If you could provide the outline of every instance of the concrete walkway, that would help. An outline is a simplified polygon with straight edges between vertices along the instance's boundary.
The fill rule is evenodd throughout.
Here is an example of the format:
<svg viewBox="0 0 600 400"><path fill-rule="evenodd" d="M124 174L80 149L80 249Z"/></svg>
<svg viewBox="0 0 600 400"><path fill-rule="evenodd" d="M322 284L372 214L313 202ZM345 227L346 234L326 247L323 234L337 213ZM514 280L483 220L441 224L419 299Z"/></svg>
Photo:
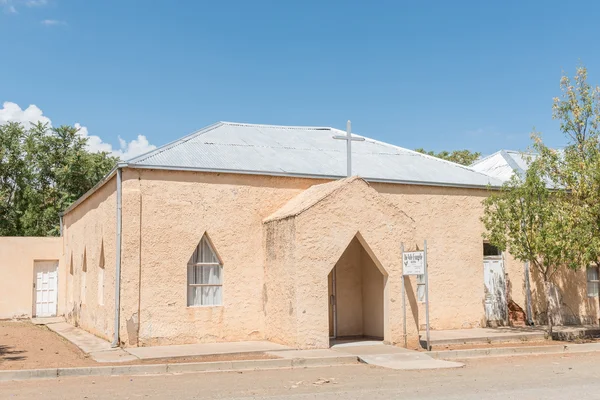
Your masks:
<svg viewBox="0 0 600 400"><path fill-rule="evenodd" d="M109 362L124 362L137 360L137 358L127 353L120 348L112 348L110 343L82 329L65 322L60 322L56 323L49 323L45 325L50 329L77 346L85 353L89 355L93 359L98 362L104 363Z"/></svg>
<svg viewBox="0 0 600 400"><path fill-rule="evenodd" d="M75 327L65 322L47 324L48 328L62 336L74 344L98 362L120 362L140 360L231 354L250 353L265 353L293 363L299 366L306 364L332 365L360 360L365 363L387 368L403 370L448 368L463 367L461 363L433 359L427 354L393 346L389 346L377 341L366 341L334 345L331 349L298 350L282 345L266 341L253 341L178 345L124 348L112 348L110 343L80 328ZM246 361L247 364L255 361ZM270 359L275 364L279 363Z"/></svg>
<svg viewBox="0 0 600 400"><path fill-rule="evenodd" d="M351 344L345 344L333 346L331 350L338 353L346 354L358 357L360 361L369 364L391 369L400 370L442 369L464 367L462 363L434 359L425 353L394 346L386 345L380 342L358 342Z"/></svg>
<svg viewBox="0 0 600 400"><path fill-rule="evenodd" d="M207 343L197 344L158 346L124 348L125 351L139 359L149 359L198 356L246 353L289 350L290 348L286 346L266 341L243 341L241 342Z"/></svg>

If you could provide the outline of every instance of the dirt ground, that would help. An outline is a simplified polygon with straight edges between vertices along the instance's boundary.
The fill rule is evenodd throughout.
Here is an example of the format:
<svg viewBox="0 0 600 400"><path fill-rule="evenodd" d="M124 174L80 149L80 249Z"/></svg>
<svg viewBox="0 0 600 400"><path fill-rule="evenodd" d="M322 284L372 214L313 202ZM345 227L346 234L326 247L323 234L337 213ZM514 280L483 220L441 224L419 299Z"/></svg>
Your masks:
<svg viewBox="0 0 600 400"><path fill-rule="evenodd" d="M27 320L5 321L0 321L0 370L34 369L45 368L59 368L91 366L179 363L229 361L270 359L279 358L262 353L246 353L160 359L140 360L123 363L98 363L85 354L76 346L43 325L36 325Z"/></svg>
<svg viewBox="0 0 600 400"><path fill-rule="evenodd" d="M6 370L86 366L98 364L88 357L74 345L42 325L35 325L25 319L18 321L0 321L0 369Z"/></svg>
<svg viewBox="0 0 600 400"><path fill-rule="evenodd" d="M182 357L163 359L149 359L117 364L119 365L140 364L162 364L166 363L170 364L175 363L210 362L223 361L259 360L264 359L276 359L281 357L271 356L264 353L237 353L235 354L224 354L188 357Z"/></svg>

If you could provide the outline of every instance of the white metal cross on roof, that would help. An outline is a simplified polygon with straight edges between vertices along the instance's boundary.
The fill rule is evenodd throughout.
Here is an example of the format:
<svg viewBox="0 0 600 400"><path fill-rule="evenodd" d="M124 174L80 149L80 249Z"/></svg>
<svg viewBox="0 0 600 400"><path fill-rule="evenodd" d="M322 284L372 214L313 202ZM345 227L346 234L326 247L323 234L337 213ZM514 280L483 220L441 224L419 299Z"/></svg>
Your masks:
<svg viewBox="0 0 600 400"><path fill-rule="evenodd" d="M347 126L346 135L334 135L333 138L335 139L346 140L347 144L347 175L348 177L352 176L352 170L351 141L363 141L366 139L362 137L352 137L351 132L351 120L347 120Z"/></svg>

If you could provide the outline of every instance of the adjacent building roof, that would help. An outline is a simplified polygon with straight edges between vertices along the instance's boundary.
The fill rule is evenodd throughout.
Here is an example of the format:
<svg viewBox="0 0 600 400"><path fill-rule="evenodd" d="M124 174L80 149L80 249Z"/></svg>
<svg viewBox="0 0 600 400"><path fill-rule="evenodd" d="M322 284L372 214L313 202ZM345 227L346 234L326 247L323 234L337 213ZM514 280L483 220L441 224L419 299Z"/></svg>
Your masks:
<svg viewBox="0 0 600 400"><path fill-rule="evenodd" d="M481 159L472 164L471 167L475 171L483 173L504 182L509 180L515 172L519 176L524 176L529 164L538 156L534 153L529 153L507 150L501 150Z"/></svg>
<svg viewBox="0 0 600 400"><path fill-rule="evenodd" d="M346 176L346 141L333 139L333 135L345 135L343 131L329 127L310 127L263 125L241 123L219 122L126 162L129 167L240 173L325 178L338 179ZM369 181L376 181L443 186L472 187L500 186L502 181L485 174L457 164L365 137L363 141L352 141L353 175L358 175Z"/></svg>

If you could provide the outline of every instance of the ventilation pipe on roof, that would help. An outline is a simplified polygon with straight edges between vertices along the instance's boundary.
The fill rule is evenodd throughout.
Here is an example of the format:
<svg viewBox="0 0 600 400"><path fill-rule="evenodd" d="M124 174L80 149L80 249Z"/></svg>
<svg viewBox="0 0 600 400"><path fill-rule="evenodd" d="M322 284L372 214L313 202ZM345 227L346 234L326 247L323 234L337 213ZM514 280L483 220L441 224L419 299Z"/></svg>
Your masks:
<svg viewBox="0 0 600 400"><path fill-rule="evenodd" d="M121 236L122 224L122 169L123 165L118 164L116 168L116 201L117 205L116 216L116 246L115 291L115 305L114 328L114 337L111 346L114 347L119 347L120 312L120 294L121 272L121 242L122 234Z"/></svg>

